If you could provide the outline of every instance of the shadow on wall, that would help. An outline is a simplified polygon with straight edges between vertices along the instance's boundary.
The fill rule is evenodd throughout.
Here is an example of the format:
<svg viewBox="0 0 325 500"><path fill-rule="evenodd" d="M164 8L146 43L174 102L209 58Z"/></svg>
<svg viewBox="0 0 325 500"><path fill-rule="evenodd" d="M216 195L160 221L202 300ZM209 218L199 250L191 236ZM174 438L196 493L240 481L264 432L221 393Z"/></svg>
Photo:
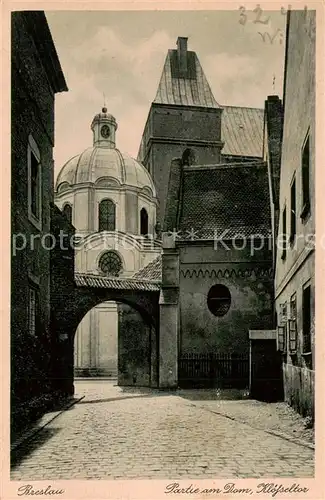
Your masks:
<svg viewBox="0 0 325 500"><path fill-rule="evenodd" d="M149 387L151 376L151 327L145 323L140 313L131 307L125 304L118 304L118 385L123 386L138 386Z"/></svg>
<svg viewBox="0 0 325 500"><path fill-rule="evenodd" d="M303 368L288 364L283 364L283 369L285 393L285 401L289 403L294 409L304 417L311 417L314 421L314 408L315 404L314 399L314 393L315 373L307 368Z"/></svg>

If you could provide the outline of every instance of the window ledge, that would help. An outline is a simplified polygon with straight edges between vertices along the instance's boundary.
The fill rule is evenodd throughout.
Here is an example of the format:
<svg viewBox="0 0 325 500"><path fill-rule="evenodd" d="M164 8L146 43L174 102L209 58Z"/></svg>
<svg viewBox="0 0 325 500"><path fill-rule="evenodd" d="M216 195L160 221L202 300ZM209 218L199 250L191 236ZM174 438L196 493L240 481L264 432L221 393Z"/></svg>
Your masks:
<svg viewBox="0 0 325 500"><path fill-rule="evenodd" d="M304 352L300 354L304 357L307 357L312 355L312 352Z"/></svg>

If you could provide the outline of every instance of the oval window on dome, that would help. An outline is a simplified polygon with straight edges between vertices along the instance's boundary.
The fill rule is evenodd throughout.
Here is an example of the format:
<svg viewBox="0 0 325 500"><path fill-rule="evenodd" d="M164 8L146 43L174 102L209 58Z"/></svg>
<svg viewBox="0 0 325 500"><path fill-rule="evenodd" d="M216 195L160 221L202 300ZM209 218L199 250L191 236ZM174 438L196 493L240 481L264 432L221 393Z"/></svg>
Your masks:
<svg viewBox="0 0 325 500"><path fill-rule="evenodd" d="M110 136L110 129L106 124L101 127L101 136L106 139Z"/></svg>
<svg viewBox="0 0 325 500"><path fill-rule="evenodd" d="M119 255L116 253L112 251L107 251L100 257L99 264L99 268L102 273L107 276L119 276L120 273L122 269L122 261Z"/></svg>

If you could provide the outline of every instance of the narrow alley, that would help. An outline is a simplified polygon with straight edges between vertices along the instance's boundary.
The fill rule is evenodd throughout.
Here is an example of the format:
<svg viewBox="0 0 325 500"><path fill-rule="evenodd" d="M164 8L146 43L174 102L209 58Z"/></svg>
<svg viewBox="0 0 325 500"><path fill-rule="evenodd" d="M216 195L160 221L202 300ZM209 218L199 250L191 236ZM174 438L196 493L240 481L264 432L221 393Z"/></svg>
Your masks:
<svg viewBox="0 0 325 500"><path fill-rule="evenodd" d="M111 380L76 380L76 395L85 397L55 418L31 440L16 450L11 473L11 480L114 479L203 478L292 477L312 477L314 473L314 453L305 436L296 439L289 436L290 419L299 418L295 425L298 430L301 419L292 411L286 419L277 414L274 406L247 399L227 400L214 391L189 391L161 392L150 389L118 387ZM281 426L286 425L287 435L280 436Z"/></svg>

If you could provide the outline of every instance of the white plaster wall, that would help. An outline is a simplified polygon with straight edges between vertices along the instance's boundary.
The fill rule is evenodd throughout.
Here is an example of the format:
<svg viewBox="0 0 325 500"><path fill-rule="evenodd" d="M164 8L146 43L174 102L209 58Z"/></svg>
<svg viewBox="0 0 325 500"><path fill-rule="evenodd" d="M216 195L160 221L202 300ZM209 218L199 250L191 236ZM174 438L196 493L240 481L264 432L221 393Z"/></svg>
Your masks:
<svg viewBox="0 0 325 500"><path fill-rule="evenodd" d="M89 203L89 188L84 188L75 192L73 211L74 211L73 224L76 229L76 233L81 232L88 232L88 223L89 217L88 219Z"/></svg>
<svg viewBox="0 0 325 500"><path fill-rule="evenodd" d="M117 307L116 303L110 302L105 302L95 308L96 323L95 327L96 331L97 347L98 345L97 365L100 369L112 371L117 375L117 363L118 341L118 320Z"/></svg>
<svg viewBox="0 0 325 500"><path fill-rule="evenodd" d="M154 229L156 222L156 206L154 202L148 200L148 198L143 196L140 194L138 198L138 220L139 234L140 232L140 213L142 208L145 208L148 214L148 230L149 234L154 234Z"/></svg>
<svg viewBox="0 0 325 500"><path fill-rule="evenodd" d="M94 234L85 239L83 246L80 249L76 250L75 263L75 268L76 272L84 273L88 272L94 274L100 274L98 267L99 259L104 252L111 250L115 250L121 257L123 265L123 276L132 275L139 267L141 261L140 258L140 250L135 246L136 242L124 237L118 233L112 232L104 232L102 233Z"/></svg>
<svg viewBox="0 0 325 500"><path fill-rule="evenodd" d="M76 332L74 353L75 365L76 368L92 368L101 370L108 374L117 375L118 323L117 306L115 302L105 302L100 304L87 313L79 325Z"/></svg>

